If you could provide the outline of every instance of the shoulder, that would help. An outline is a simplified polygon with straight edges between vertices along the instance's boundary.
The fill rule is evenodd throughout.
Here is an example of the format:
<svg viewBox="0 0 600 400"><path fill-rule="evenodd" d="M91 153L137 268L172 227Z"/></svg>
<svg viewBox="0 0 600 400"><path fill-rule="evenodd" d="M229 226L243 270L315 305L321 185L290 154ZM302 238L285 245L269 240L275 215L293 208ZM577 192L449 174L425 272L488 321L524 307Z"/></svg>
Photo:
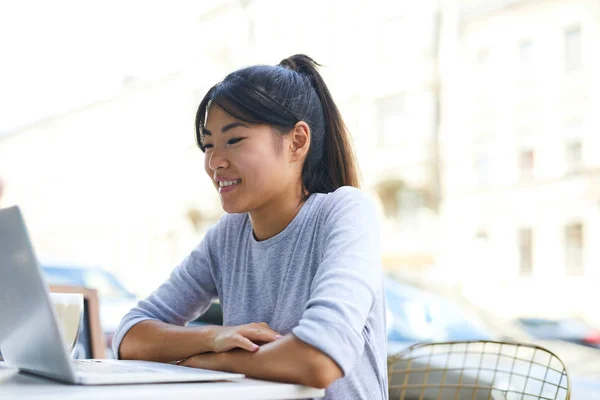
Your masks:
<svg viewBox="0 0 600 400"><path fill-rule="evenodd" d="M371 202L370 197L366 193L359 189L351 186L342 186L330 194L331 198L335 201L352 201Z"/></svg>
<svg viewBox="0 0 600 400"><path fill-rule="evenodd" d="M350 213L354 215L363 215L374 218L377 216L377 210L374 202L369 195L357 188L348 186L339 187L336 191L327 194L323 205L325 215L329 217L342 214Z"/></svg>
<svg viewBox="0 0 600 400"><path fill-rule="evenodd" d="M379 211L373 199L366 193L359 189L347 186L343 186L333 192L326 194L318 194L315 203L318 204L318 215L317 224L326 236L330 234L342 231L353 231L358 230L366 232L378 232L380 222Z"/></svg>

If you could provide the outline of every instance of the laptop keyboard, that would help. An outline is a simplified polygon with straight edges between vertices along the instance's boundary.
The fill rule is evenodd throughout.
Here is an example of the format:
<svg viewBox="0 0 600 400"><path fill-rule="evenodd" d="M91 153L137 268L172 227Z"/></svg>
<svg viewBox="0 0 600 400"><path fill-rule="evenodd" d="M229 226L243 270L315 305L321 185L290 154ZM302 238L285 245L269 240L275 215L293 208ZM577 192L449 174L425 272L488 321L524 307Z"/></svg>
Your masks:
<svg viewBox="0 0 600 400"><path fill-rule="evenodd" d="M157 373L157 369L146 368L138 366L130 366L100 361L102 360L73 360L73 364L75 371L83 373Z"/></svg>

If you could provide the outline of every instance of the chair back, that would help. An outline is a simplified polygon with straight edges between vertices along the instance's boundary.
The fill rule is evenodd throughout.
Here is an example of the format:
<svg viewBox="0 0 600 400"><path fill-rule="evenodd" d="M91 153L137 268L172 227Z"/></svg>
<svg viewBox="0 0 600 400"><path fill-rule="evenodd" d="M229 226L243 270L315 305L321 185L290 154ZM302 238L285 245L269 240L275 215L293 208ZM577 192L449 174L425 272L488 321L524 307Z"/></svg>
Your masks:
<svg viewBox="0 0 600 400"><path fill-rule="evenodd" d="M390 400L439 400L443 399L462 400L511 400L515 399L544 400L570 400L570 383L567 371L562 361L557 356L547 349L531 344L491 341L459 341L461 342L422 343L411 346L388 359L388 371Z"/></svg>

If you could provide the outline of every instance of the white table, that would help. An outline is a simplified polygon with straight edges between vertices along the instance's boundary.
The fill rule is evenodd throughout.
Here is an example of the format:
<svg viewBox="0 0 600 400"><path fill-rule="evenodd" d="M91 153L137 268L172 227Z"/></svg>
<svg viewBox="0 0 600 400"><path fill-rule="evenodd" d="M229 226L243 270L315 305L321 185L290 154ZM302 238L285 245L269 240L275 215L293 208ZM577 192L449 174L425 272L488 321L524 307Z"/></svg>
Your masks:
<svg viewBox="0 0 600 400"><path fill-rule="evenodd" d="M298 399L318 397L324 397L325 390L298 385L263 381L246 378L238 381L228 381L193 383L120 385L104 386L88 386L70 385L30 375L20 374L15 371L8 379L0 380L0 399L5 400L13 399L26 400L50 399L73 400L77 399L94 400L122 399L127 400L143 399L212 400L248 399ZM0 361L0 373L7 370Z"/></svg>

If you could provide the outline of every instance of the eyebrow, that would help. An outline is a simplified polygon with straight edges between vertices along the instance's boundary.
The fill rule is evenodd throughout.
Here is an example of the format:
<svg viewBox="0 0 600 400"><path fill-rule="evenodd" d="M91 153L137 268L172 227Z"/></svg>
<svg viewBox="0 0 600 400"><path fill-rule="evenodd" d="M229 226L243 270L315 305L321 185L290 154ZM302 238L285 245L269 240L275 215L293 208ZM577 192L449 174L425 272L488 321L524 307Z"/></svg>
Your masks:
<svg viewBox="0 0 600 400"><path fill-rule="evenodd" d="M248 126L240 122L235 122L231 123L221 128L221 133L225 133L230 130L239 126L242 126L247 128ZM212 136L212 135L211 131L210 131L205 128L202 129L203 135Z"/></svg>

